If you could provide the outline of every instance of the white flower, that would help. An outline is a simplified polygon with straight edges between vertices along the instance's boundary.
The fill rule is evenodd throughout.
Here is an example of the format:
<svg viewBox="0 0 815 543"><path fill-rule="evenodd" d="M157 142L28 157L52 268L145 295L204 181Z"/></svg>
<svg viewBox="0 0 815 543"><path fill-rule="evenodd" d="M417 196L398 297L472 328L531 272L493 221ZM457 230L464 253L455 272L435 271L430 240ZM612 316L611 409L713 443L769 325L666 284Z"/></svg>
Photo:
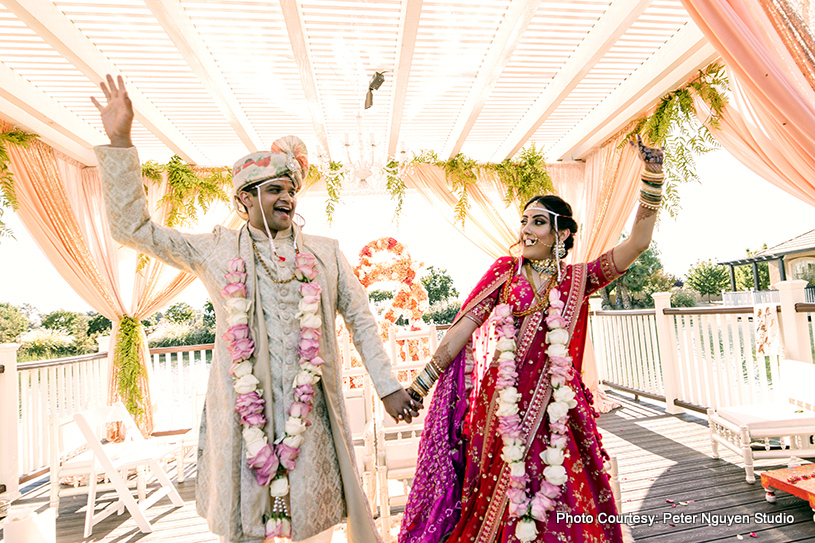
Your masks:
<svg viewBox="0 0 815 543"><path fill-rule="evenodd" d="M546 354L551 357L558 357L565 358L569 356L567 347L561 344L553 344L549 345L546 351Z"/></svg>
<svg viewBox="0 0 815 543"><path fill-rule="evenodd" d="M299 311L303 314L316 314L318 310L319 306L319 302L308 303L303 299L301 299L299 305Z"/></svg>
<svg viewBox="0 0 815 543"><path fill-rule="evenodd" d="M234 366L233 373L236 378L240 378L251 373L253 367L251 362L245 361L241 363Z"/></svg>
<svg viewBox="0 0 815 543"><path fill-rule="evenodd" d="M559 421L562 418L567 415L569 408L568 404L562 402L554 401L549 404L547 408L547 412L550 418L550 421L555 422Z"/></svg>
<svg viewBox="0 0 815 543"><path fill-rule="evenodd" d="M248 324L248 313L237 313L235 314L228 314L227 321L230 327L238 325Z"/></svg>
<svg viewBox="0 0 815 543"><path fill-rule="evenodd" d="M283 443L292 448L299 449L302 444L304 440L304 436L297 434L299 435L294 435L288 436L283 439Z"/></svg>
<svg viewBox="0 0 815 543"><path fill-rule="evenodd" d="M551 385L554 387L561 387L566 384L566 379L563 377L559 375L553 375L551 378Z"/></svg>
<svg viewBox="0 0 815 543"><path fill-rule="evenodd" d="M509 360L513 360L515 359L515 355L514 351L504 351L499 355L498 360L500 361Z"/></svg>
<svg viewBox="0 0 815 543"><path fill-rule="evenodd" d="M300 324L301 328L311 328L320 329L322 322L320 316L315 314L310 314L306 315L302 315L300 319Z"/></svg>
<svg viewBox="0 0 815 543"><path fill-rule="evenodd" d="M311 383L312 384L316 384L317 380L318 382L320 377L308 371L300 371L296 376L293 383L293 386L296 387Z"/></svg>
<svg viewBox="0 0 815 543"><path fill-rule="evenodd" d="M508 338L502 338L497 342L496 347L499 351L505 352L514 351L516 350L516 344L514 339Z"/></svg>
<svg viewBox="0 0 815 543"><path fill-rule="evenodd" d="M251 305L251 302L245 298L230 298L225 300L224 304L231 315L241 313L248 313L249 309Z"/></svg>
<svg viewBox="0 0 815 543"><path fill-rule="evenodd" d="M575 396L575 392L571 387L565 386L560 386L554 390L553 395L554 400L557 401L569 403L570 401L574 400Z"/></svg>
<svg viewBox="0 0 815 543"><path fill-rule="evenodd" d="M524 455L523 449L521 446L513 445L509 446L505 445L503 448L503 453L502 457L505 462L513 462L522 460Z"/></svg>
<svg viewBox="0 0 815 543"><path fill-rule="evenodd" d="M566 482L568 478L565 467L561 465L549 465L544 470L544 476L547 481L556 486L560 486Z"/></svg>
<svg viewBox="0 0 815 543"><path fill-rule="evenodd" d="M549 447L540 455L542 460L547 464L551 466L558 466L562 464L564 460L564 454L563 449L553 447Z"/></svg>
<svg viewBox="0 0 815 543"><path fill-rule="evenodd" d="M499 401L498 406L496 411L496 415L500 417L504 417L513 415L518 412L518 408L517 404L513 403L504 403Z"/></svg>
<svg viewBox="0 0 815 543"><path fill-rule="evenodd" d="M528 518L522 518L516 526L515 535L521 542L534 541L538 533L535 520Z"/></svg>
<svg viewBox="0 0 815 543"><path fill-rule="evenodd" d="M556 288L549 291L549 301L550 303L559 301L560 299L560 293Z"/></svg>
<svg viewBox="0 0 815 543"><path fill-rule="evenodd" d="M259 380L250 373L239 378L234 381L233 386L235 390L238 394L245 394L256 390Z"/></svg>
<svg viewBox="0 0 815 543"><path fill-rule="evenodd" d="M512 403L516 403L520 399L520 395L515 387L510 387L502 388L499 392L499 401L507 404Z"/></svg>
<svg viewBox="0 0 815 543"><path fill-rule="evenodd" d="M510 475L513 477L523 477L525 474L525 462L521 461L516 462L512 462L509 464L510 468Z"/></svg>
<svg viewBox="0 0 815 543"><path fill-rule="evenodd" d="M546 337L546 342L551 345L559 344L564 345L569 342L569 332L565 329L559 328L557 329L553 329L547 332Z"/></svg>
<svg viewBox="0 0 815 543"><path fill-rule="evenodd" d="M243 430L243 436L246 446L247 458L251 458L257 455L261 448L266 445L267 441L266 435L262 430L256 427L248 427Z"/></svg>
<svg viewBox="0 0 815 543"><path fill-rule="evenodd" d="M283 476L275 479L271 482L269 490L272 497L282 497L288 494L289 489L288 480L287 476Z"/></svg>
<svg viewBox="0 0 815 543"><path fill-rule="evenodd" d="M296 436L302 433L306 430L306 425L302 418L296 417L292 417L290 416L287 420L285 426L285 430L287 434L292 436Z"/></svg>

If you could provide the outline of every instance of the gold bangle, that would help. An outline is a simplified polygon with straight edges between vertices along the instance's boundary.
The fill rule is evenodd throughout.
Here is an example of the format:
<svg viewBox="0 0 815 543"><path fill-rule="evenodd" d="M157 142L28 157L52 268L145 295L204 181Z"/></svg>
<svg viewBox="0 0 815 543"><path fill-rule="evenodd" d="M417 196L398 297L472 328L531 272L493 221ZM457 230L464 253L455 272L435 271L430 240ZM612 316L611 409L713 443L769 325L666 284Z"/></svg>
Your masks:
<svg viewBox="0 0 815 543"><path fill-rule="evenodd" d="M443 375L443 370L436 363L434 358L431 358L429 364L435 369L439 376Z"/></svg>
<svg viewBox="0 0 815 543"><path fill-rule="evenodd" d="M410 385L410 389L414 390L414 391L422 397L426 397L427 393L422 391L418 386L417 388L415 381Z"/></svg>

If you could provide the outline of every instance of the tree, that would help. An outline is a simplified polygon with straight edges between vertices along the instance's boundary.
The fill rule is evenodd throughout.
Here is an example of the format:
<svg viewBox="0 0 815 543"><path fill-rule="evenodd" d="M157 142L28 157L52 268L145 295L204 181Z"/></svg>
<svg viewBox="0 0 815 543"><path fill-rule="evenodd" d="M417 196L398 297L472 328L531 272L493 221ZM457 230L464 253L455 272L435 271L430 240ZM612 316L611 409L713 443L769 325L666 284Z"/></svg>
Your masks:
<svg viewBox="0 0 815 543"><path fill-rule="evenodd" d="M453 281L446 269L437 269L430 265L427 270L428 273L420 279L428 294L428 301L431 306L438 302L445 302L452 298L456 298L459 294L453 285Z"/></svg>
<svg viewBox="0 0 815 543"><path fill-rule="evenodd" d="M194 309L188 304L184 302L179 302L172 305L166 311L165 316L170 322L178 324L184 324L182 323L192 324L196 321L196 315Z"/></svg>
<svg viewBox="0 0 815 543"><path fill-rule="evenodd" d="M709 303L711 294L718 294L729 285L729 273L726 267L714 264L710 259L706 261L699 261L691 267L688 272L685 284L698 292L702 295L707 295Z"/></svg>
<svg viewBox="0 0 815 543"><path fill-rule="evenodd" d="M369 301L373 303L377 303L392 299L393 299L395 293L391 291L381 290L372 290L368 295Z"/></svg>
<svg viewBox="0 0 815 543"><path fill-rule="evenodd" d="M755 284L753 278L753 269L752 265L739 266L735 268L736 284L737 290L743 290L747 291L755 289ZM764 290L769 289L770 284L769 269L769 264L766 262L757 263L759 282L759 290ZM759 251L753 251L747 248L746 253L748 257L754 256L758 252L767 248L766 242Z"/></svg>
<svg viewBox="0 0 815 543"><path fill-rule="evenodd" d="M672 276L666 275L662 272L663 266L659 257L660 254L655 241L647 248L629 268L626 273L600 292L604 305L611 306L607 296L611 291L616 289L617 295L616 304L619 309L631 309L636 305L642 307L653 307L653 299L650 295L663 289L668 290L673 286L671 279L676 280Z"/></svg>
<svg viewBox="0 0 815 543"><path fill-rule="evenodd" d="M86 315L75 312L60 309L47 314L42 318L42 327L49 330L58 331L73 337L73 343L69 354L76 355L92 352L95 348L94 342L89 336L89 325L90 317Z"/></svg>
<svg viewBox="0 0 815 543"><path fill-rule="evenodd" d="M204 305L203 311L202 322L205 328L215 328L216 324L216 316L213 304L211 300L207 300Z"/></svg>
<svg viewBox="0 0 815 543"><path fill-rule="evenodd" d="M105 332L110 332L112 327L111 321L103 315L93 312L88 313L90 318L88 322L88 335L92 336L105 334Z"/></svg>
<svg viewBox="0 0 815 543"><path fill-rule="evenodd" d="M9 343L13 342L22 334L28 330L28 321L23 313L19 308L8 303L0 303L0 343Z"/></svg>

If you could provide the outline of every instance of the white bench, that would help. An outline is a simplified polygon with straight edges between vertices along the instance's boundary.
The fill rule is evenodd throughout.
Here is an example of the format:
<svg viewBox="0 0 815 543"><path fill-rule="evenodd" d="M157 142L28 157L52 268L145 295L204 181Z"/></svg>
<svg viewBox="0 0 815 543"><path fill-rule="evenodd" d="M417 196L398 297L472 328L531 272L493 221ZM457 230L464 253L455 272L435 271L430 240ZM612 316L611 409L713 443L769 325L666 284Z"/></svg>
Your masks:
<svg viewBox="0 0 815 543"><path fill-rule="evenodd" d="M745 464L746 480L751 484L755 482L754 461L758 459L774 459L798 457L815 457L815 370L815 365L798 361L782 360L780 364L780 392L786 401L729 407L717 409L707 409L713 458L719 458L718 446L721 445L742 456Z"/></svg>

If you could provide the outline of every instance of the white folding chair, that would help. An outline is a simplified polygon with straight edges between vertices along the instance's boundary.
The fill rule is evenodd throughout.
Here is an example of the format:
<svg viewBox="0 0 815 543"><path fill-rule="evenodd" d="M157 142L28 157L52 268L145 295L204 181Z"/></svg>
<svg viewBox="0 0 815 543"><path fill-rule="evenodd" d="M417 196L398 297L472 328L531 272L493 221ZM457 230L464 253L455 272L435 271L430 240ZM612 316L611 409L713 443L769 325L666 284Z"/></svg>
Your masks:
<svg viewBox="0 0 815 543"><path fill-rule="evenodd" d="M88 445L93 454L93 461L101 467L117 494L118 499L98 513L94 514L97 491L96 476L90 477L84 537L90 537L94 525L100 522L115 512L122 513L125 507L135 520L142 533L152 533L152 527L143 512L166 495L176 507L183 506L183 501L158 461L172 452L172 447L144 438L122 403L118 402L112 406L98 408L74 414L74 418ZM143 470L146 465L160 484L160 488L145 498L143 487L139 488L139 503L134 499L126 483L127 472L131 469ZM125 429L125 441L121 443L102 443L98 436L104 434L106 423L122 422Z"/></svg>
<svg viewBox="0 0 815 543"><path fill-rule="evenodd" d="M50 419L50 505L55 511L55 516L59 515L59 502L61 497L87 493L91 479L104 472L101 466L94 462L93 453L89 448L86 440L72 416L60 417L54 415ZM136 485L140 489L144 489L144 475L142 471L138 471ZM113 490L113 486L109 483L97 484L97 491ZM62 480L72 480L71 486L63 485Z"/></svg>

